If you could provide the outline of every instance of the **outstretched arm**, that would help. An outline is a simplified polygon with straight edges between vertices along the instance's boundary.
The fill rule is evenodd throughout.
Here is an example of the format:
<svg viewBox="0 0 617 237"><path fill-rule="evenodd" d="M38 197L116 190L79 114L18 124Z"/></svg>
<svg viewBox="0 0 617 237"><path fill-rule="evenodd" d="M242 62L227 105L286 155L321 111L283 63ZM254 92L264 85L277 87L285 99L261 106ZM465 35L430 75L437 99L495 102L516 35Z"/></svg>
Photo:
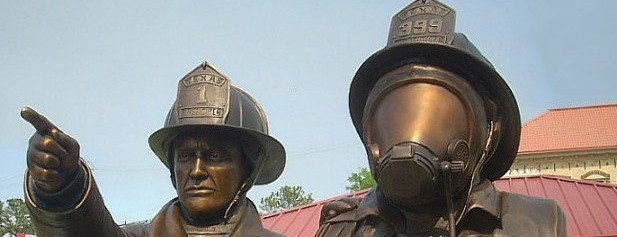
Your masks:
<svg viewBox="0 0 617 237"><path fill-rule="evenodd" d="M103 200L93 179L90 170L80 158L79 153L79 145L76 140L61 131L46 118L31 108L26 107L21 110L22 118L32 124L36 130L30 139L27 154L27 163L28 167L25 179L25 191L26 201L36 227L38 236L121 236L125 236L121 229L116 225L108 210L104 206Z"/></svg>

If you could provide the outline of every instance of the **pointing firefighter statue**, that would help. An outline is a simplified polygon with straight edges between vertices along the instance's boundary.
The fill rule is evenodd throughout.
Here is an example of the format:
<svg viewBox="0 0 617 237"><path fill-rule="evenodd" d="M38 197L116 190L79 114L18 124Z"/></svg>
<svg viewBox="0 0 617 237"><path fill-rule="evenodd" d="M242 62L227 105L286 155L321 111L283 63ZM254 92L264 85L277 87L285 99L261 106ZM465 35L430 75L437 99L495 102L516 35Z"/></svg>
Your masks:
<svg viewBox="0 0 617 237"><path fill-rule="evenodd" d="M164 127L152 134L149 139L149 145L159 159L170 170L170 177L178 196L167 203L151 221L119 227L106 209L90 169L80 157L77 141L61 131L44 117L30 108L22 109L21 116L33 125L36 131L30 140L27 156L28 168L25 183L26 201L39 236L85 236L92 237L147 236L156 237L187 236L191 237L214 236L281 236L262 227L260 217L253 203L245 195L253 185L262 185L270 183L277 179L283 171L285 163L285 149L276 139L268 135L268 126L263 108L249 94L231 84L229 79L208 63L203 63L190 72L179 81L177 98L167 117Z"/></svg>

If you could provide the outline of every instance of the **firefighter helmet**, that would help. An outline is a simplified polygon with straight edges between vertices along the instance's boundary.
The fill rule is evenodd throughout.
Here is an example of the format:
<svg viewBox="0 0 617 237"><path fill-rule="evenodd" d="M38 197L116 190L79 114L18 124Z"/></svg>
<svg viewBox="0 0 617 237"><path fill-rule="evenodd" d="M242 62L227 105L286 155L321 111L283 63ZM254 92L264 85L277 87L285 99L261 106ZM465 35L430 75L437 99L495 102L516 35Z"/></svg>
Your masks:
<svg viewBox="0 0 617 237"><path fill-rule="evenodd" d="M388 72L404 65L413 64L422 64L436 66L447 70L459 75L468 81L478 93L496 104L495 108L485 108L489 120L500 124L500 137L494 140L492 156L488 157L481 172L482 176L492 180L498 179L509 169L517 153L520 137L520 116L517 103L511 90L503 79L491 64L463 34L454 32L455 14L453 9L435 0L417 0L396 14L392 19L387 45L381 50L369 57L360 67L356 73L350 86L349 99L350 112L354 126L359 135L363 136L363 122L364 111L369 94L379 79Z"/></svg>
<svg viewBox="0 0 617 237"><path fill-rule="evenodd" d="M221 132L231 134L241 139L248 139L260 144L259 154L255 157L249 157L253 163L253 169L248 177L252 179L249 185L259 185L271 183L279 177L285 167L285 150L280 142L268 134L268 126L264 110L253 97L239 88L231 85L230 80L211 65L205 61L181 79L178 84L177 98L167 116L164 126L149 137L149 144L151 148L161 161L169 168L171 167L168 149L174 137L185 132Z"/></svg>

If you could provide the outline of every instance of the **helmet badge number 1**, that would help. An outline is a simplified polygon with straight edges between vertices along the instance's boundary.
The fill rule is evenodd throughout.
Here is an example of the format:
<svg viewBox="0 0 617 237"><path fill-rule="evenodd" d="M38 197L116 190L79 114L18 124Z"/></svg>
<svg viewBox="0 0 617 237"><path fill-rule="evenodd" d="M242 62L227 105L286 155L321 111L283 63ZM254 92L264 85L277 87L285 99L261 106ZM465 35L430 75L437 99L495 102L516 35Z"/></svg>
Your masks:
<svg viewBox="0 0 617 237"><path fill-rule="evenodd" d="M226 91L223 87L228 82L225 78L212 74L197 74L184 79L182 82L186 90L193 90L193 93L188 93L196 96L193 98L194 106L189 106L181 107L179 111L179 118L208 117L221 118L224 116L225 108L224 109L225 104L220 104L221 106L206 105L212 101L207 97L211 95L215 96L217 91L221 90Z"/></svg>

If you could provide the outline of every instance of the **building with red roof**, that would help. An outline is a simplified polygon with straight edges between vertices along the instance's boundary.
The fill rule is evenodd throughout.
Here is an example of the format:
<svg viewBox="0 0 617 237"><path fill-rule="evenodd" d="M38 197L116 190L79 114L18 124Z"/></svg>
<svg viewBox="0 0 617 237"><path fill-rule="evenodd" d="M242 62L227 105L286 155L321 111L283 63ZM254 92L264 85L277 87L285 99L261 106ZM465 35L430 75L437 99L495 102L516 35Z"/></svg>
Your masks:
<svg viewBox="0 0 617 237"><path fill-rule="evenodd" d="M568 236L573 237L584 236L588 237L617 236L617 185L607 184L582 180L575 180L563 177L543 175L505 178L493 182L498 190L556 200L563 210L566 217ZM319 225L320 212L325 203L344 197L362 197L368 193L367 189L326 200L268 215L262 216L262 222L265 228L290 236L306 237L315 235Z"/></svg>
<svg viewBox="0 0 617 237"><path fill-rule="evenodd" d="M535 174L550 174L570 177L576 179L583 179L604 182L617 183L617 104L551 109L523 125L521 135L521 141L518 155L507 176L511 176Z"/></svg>

